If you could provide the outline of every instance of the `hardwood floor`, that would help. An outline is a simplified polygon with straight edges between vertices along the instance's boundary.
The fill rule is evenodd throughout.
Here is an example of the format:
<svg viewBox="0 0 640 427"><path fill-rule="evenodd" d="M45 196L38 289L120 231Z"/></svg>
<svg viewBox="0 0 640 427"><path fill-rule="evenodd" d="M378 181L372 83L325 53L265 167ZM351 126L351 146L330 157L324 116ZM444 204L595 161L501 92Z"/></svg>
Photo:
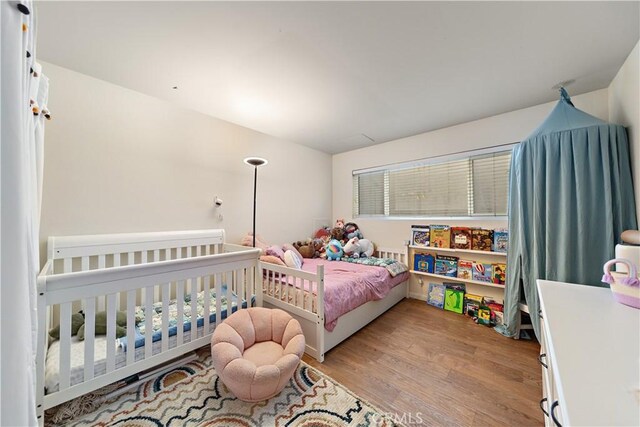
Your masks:
<svg viewBox="0 0 640 427"><path fill-rule="evenodd" d="M325 355L325 361L321 364L305 354L304 361L323 372L384 411L403 418L406 424L419 421L417 414L424 425L469 426L503 425L516 426L542 425L544 421L538 403L541 397L541 370L537 360L539 345L536 341L514 340L500 336L491 328L477 325L468 317L430 307L423 301L406 299Z"/></svg>

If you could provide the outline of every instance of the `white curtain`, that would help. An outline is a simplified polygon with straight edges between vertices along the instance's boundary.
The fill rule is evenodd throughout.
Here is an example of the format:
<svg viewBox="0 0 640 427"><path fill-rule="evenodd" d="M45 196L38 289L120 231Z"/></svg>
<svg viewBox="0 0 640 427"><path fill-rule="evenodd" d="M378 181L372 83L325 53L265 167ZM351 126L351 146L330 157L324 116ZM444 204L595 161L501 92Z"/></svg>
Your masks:
<svg viewBox="0 0 640 427"><path fill-rule="evenodd" d="M36 279L39 267L39 232L43 166L44 120L50 116L46 108L48 93L48 82L36 60L36 28L35 11L31 1L0 1L2 47L1 52L1 193L1 245L0 249L1 267L0 294L1 348L1 402L0 425L37 425L35 355L37 342Z"/></svg>

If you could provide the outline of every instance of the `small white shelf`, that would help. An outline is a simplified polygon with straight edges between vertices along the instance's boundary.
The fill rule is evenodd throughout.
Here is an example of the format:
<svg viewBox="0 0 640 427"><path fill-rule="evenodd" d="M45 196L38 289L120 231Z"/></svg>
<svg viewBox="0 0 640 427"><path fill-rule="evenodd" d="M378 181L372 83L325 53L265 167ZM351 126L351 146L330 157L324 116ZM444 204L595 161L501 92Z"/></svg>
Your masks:
<svg viewBox="0 0 640 427"><path fill-rule="evenodd" d="M437 278L444 281L448 281L455 282L472 284L503 289L505 288L505 285L495 284L493 283L474 280L464 279L456 277L445 276L443 275L414 270L410 270L411 273Z"/></svg>
<svg viewBox="0 0 640 427"><path fill-rule="evenodd" d="M414 245L410 245L409 248L416 250L430 251L439 252L466 253L497 256L506 257L508 253L502 252L486 251L476 250L462 249L444 248L430 247L432 246L427 247Z"/></svg>

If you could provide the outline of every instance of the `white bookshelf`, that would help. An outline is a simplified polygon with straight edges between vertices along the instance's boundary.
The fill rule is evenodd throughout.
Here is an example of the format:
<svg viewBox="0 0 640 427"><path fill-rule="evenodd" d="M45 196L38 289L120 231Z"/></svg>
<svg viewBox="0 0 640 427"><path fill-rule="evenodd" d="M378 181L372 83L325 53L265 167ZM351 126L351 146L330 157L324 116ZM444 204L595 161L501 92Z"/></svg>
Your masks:
<svg viewBox="0 0 640 427"><path fill-rule="evenodd" d="M466 253L482 255L488 255L502 257L506 258L508 253L502 252L487 251L464 249L442 248L421 246L417 245L410 245L409 248L411 249L425 251L443 252L454 253Z"/></svg>
<svg viewBox="0 0 640 427"><path fill-rule="evenodd" d="M497 284L493 283L467 279L459 278L458 277L446 276L438 274L425 272L414 270L410 270L410 272L416 274L435 278L439 279L444 282L455 282L468 284L472 284L491 287L504 289L505 285Z"/></svg>

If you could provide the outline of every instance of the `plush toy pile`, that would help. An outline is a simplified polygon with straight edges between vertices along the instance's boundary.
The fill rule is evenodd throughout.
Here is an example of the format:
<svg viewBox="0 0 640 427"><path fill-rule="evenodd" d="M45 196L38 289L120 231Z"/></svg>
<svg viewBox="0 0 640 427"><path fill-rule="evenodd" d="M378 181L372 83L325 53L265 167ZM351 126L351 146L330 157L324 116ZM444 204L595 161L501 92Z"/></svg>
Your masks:
<svg viewBox="0 0 640 427"><path fill-rule="evenodd" d="M370 240L364 239L358 225L352 222L345 223L344 219L338 219L333 228L323 227L315 231L312 238L305 240L283 245L270 245L262 240L260 236L256 234L256 247L262 249L261 261L297 268L301 267L305 258L324 258L330 260L339 260L344 257L354 258L371 257L376 249ZM252 234L248 233L242 240L241 245L252 246ZM291 257L296 255L295 259Z"/></svg>

